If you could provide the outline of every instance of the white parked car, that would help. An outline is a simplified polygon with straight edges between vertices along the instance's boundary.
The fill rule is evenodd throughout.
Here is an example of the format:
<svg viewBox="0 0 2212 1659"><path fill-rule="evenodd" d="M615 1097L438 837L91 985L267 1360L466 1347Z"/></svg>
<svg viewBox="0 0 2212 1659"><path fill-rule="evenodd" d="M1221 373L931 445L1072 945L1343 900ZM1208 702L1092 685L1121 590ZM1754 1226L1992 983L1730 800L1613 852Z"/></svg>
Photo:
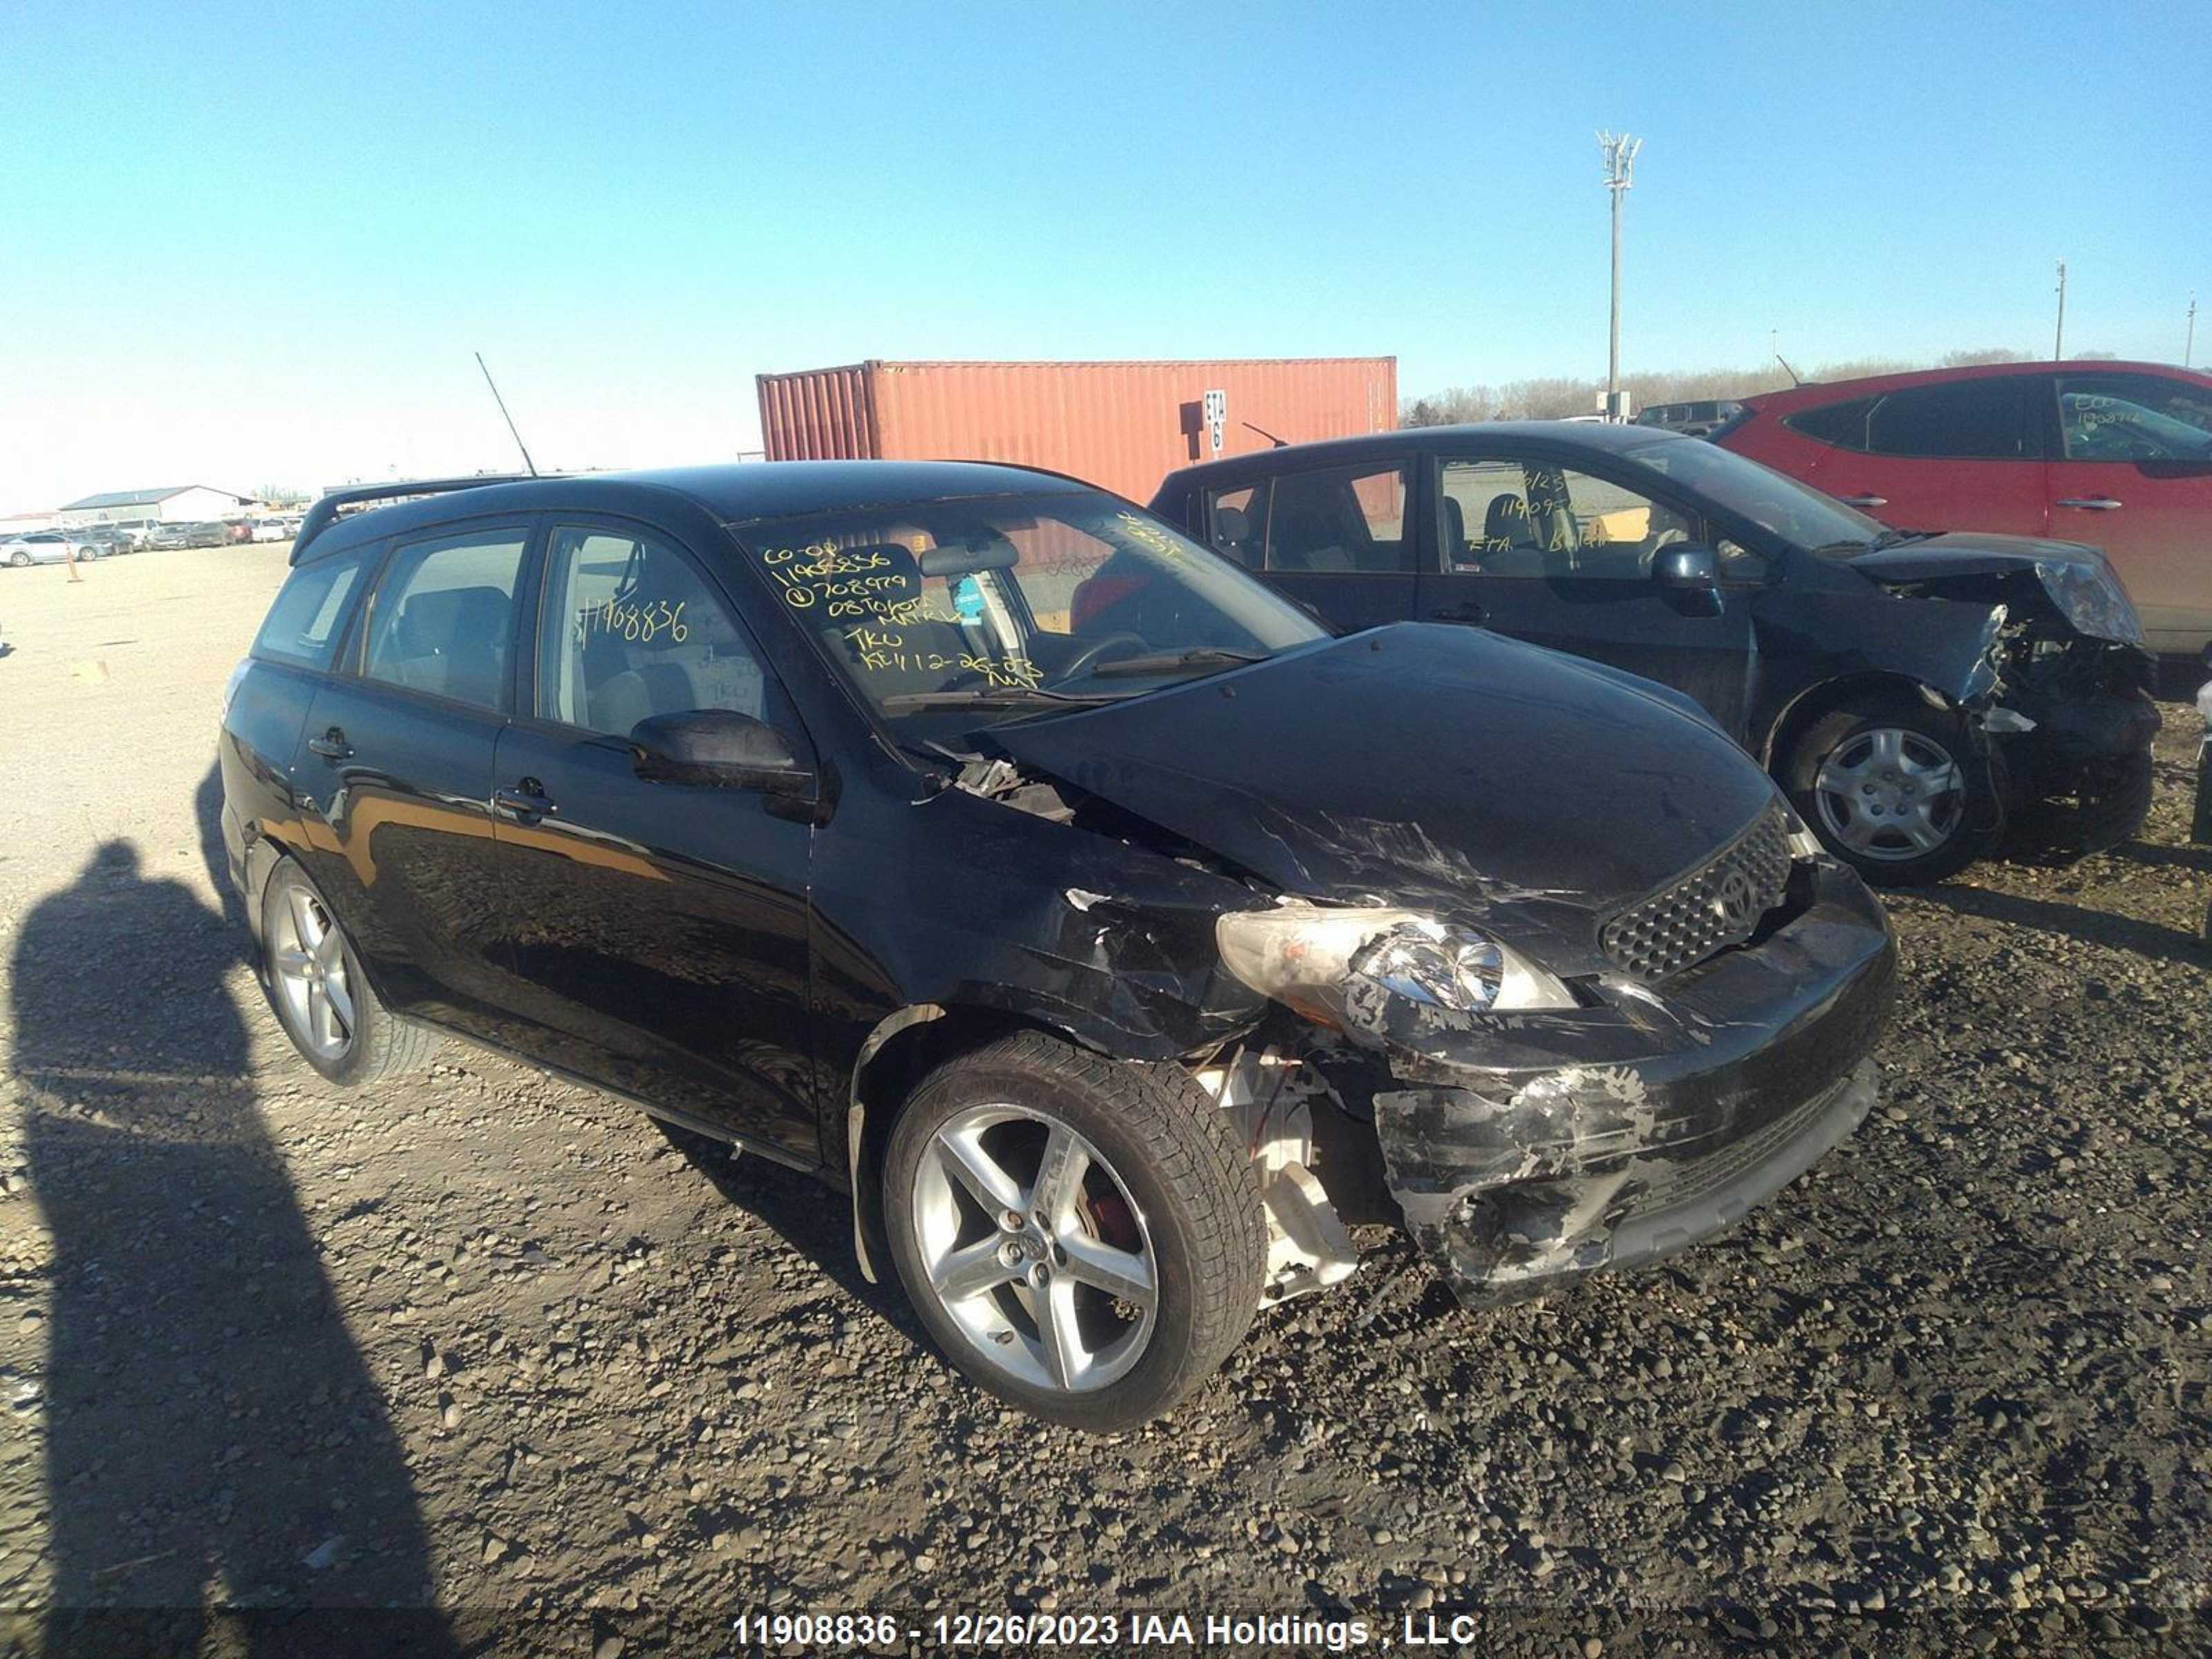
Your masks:
<svg viewBox="0 0 2212 1659"><path fill-rule="evenodd" d="M67 562L74 548L75 556L82 561L100 557L100 551L93 544L75 538L60 531L43 530L21 533L0 541L0 562L19 567L39 563Z"/></svg>
<svg viewBox="0 0 2212 1659"><path fill-rule="evenodd" d="M267 519L255 521L251 538L256 542L289 542L295 538L301 521L290 519Z"/></svg>

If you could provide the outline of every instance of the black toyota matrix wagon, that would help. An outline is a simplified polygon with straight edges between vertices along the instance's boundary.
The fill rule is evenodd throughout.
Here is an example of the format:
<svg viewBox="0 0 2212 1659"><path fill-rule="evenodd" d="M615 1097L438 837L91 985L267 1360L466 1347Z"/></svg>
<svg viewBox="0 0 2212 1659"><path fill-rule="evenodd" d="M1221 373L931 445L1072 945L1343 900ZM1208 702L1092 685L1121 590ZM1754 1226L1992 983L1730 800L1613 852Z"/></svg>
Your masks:
<svg viewBox="0 0 2212 1659"><path fill-rule="evenodd" d="M1761 770L1685 697L1617 672L1483 632L1407 623L1336 638L1244 572L1129 503L1057 476L981 465L829 463L422 486L402 505L325 497L301 529L289 578L227 696L221 744L225 835L275 1008L307 1060L335 1083L361 1085L422 1060L432 1031L489 1043L849 1190L863 1267L889 1258L932 1334L976 1381L1043 1416L1098 1429L1166 1410L1211 1372L1265 1304L1338 1282L1358 1266L1347 1223L1401 1222L1467 1302L1491 1304L1674 1251L1728 1224L1844 1138L1866 1111L1894 959L1886 921L1856 876L1822 852ZM1148 603L1109 630L1094 585L1135 579Z"/></svg>

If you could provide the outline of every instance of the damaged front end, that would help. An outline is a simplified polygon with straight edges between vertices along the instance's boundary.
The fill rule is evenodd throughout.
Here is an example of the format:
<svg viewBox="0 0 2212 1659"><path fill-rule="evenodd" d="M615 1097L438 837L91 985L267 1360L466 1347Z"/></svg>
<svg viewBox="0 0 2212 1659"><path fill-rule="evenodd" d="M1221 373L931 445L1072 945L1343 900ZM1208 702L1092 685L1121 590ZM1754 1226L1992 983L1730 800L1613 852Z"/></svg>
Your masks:
<svg viewBox="0 0 2212 1659"><path fill-rule="evenodd" d="M2033 841L2075 851L2100 851L2132 837L2148 814L2152 795L2152 744L2161 724L2153 694L2156 667L2126 592L2095 550L2067 544L1952 538L1881 550L1852 562L1899 595L1986 605L1991 614L1985 656L1963 706L1985 736L1996 799L2008 823Z"/></svg>
<svg viewBox="0 0 2212 1659"><path fill-rule="evenodd" d="M1724 1229L1814 1163L1858 1125L1875 1098L1870 1050L1891 1004L1895 951L1884 914L1857 879L1797 837L1770 906L1741 920L1742 933L1689 965L1655 964L1648 939L1613 943L1624 959L1601 973L1559 981L1501 939L1468 969L1467 932L1432 924L1444 948L1409 975L1404 919L1395 913L1296 904L1224 920L1224 962L1331 1033L1309 1068L1346 1117L1370 1121L1389 1191L1412 1236L1468 1305L1493 1305L1544 1292L1565 1279L1663 1257ZM1692 903L1742 905L1739 851L1747 836L1680 882ZM1664 927L1694 935L1702 924L1686 913Z"/></svg>

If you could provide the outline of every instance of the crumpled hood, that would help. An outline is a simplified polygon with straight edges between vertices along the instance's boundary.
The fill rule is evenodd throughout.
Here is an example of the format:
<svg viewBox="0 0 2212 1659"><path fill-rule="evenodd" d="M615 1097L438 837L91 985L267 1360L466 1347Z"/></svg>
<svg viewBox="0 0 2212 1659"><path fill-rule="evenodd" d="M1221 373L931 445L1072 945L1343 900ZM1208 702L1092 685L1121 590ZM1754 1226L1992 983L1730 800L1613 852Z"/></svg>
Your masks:
<svg viewBox="0 0 2212 1659"><path fill-rule="evenodd" d="M1762 770L1693 706L1663 687L1478 629L1405 623L1332 641L1127 702L993 728L984 736L1018 763L1056 776L1215 853L1287 893L1338 902L1389 901L1482 921L1507 939L1545 941L1547 964L1569 973L1595 967L1598 921L1701 862L1743 830L1776 796Z"/></svg>
<svg viewBox="0 0 2212 1659"><path fill-rule="evenodd" d="M1885 584L1918 582L1970 574L2005 574L2018 571L2033 574L2039 563L2075 564L2101 572L2109 568L2104 555L2094 547L2075 543L1975 532L1950 532L1852 556L1846 561L1851 567Z"/></svg>

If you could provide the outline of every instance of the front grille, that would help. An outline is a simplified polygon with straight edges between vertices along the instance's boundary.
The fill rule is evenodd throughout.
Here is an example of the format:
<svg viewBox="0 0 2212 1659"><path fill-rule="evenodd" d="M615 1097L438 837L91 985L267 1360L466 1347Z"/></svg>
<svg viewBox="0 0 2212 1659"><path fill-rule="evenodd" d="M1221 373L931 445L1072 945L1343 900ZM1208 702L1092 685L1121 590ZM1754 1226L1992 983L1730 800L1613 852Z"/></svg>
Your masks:
<svg viewBox="0 0 2212 1659"><path fill-rule="evenodd" d="M1626 974L1643 981L1659 981L1702 961L1723 947L1751 937L1763 917L1785 896L1792 862L1785 809L1777 801L1732 844L1692 873L1611 919L1601 931L1601 945L1607 957Z"/></svg>

